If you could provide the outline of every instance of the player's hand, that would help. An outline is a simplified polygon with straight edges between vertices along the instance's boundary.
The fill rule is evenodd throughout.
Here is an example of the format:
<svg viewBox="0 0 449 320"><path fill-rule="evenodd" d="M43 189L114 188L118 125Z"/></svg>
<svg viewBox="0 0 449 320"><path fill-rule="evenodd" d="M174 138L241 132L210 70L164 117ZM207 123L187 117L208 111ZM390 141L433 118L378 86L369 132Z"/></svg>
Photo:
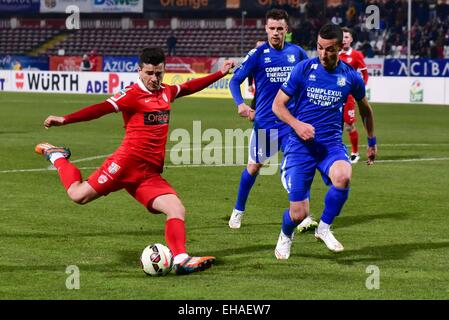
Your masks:
<svg viewBox="0 0 449 320"><path fill-rule="evenodd" d="M377 146L372 146L374 147L368 147L367 152L367 157L368 159L366 163L368 164L366 165L373 165L374 163L375 158L377 154Z"/></svg>
<svg viewBox="0 0 449 320"><path fill-rule="evenodd" d="M255 117L255 110L251 109L250 110L248 117L249 122L250 121L254 121Z"/></svg>
<svg viewBox="0 0 449 320"><path fill-rule="evenodd" d="M229 72L235 65L234 61L230 60L225 60L223 64L223 65L220 70L224 76L225 75L229 73Z"/></svg>
<svg viewBox="0 0 449 320"><path fill-rule="evenodd" d="M242 117L249 117L249 116L251 109L249 106L244 103L243 103L238 106L238 114Z"/></svg>
<svg viewBox="0 0 449 320"><path fill-rule="evenodd" d="M253 87L252 85L248 87L248 91L252 94L254 95L255 90L254 85Z"/></svg>
<svg viewBox="0 0 449 320"><path fill-rule="evenodd" d="M311 125L310 124L298 121L297 123L298 124L294 126L294 129L296 133L302 140L306 141L313 140L315 135L315 128Z"/></svg>
<svg viewBox="0 0 449 320"><path fill-rule="evenodd" d="M60 126L64 124L64 117L49 115L44 122L44 126L47 130L48 129L53 126Z"/></svg>

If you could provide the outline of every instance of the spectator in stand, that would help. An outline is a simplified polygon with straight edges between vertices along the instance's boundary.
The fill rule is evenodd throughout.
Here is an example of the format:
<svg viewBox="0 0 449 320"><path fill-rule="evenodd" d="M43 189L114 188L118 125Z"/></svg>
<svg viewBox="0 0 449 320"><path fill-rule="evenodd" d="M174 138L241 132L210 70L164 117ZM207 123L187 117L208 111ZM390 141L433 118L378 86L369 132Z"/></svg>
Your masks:
<svg viewBox="0 0 449 320"><path fill-rule="evenodd" d="M91 65L91 71L97 71L97 55L98 57L97 51L96 49L92 49L89 53L88 58L89 56L89 61Z"/></svg>
<svg viewBox="0 0 449 320"><path fill-rule="evenodd" d="M92 66L88 56L89 55L85 54L83 55L83 59L80 66L80 71L90 71L92 70Z"/></svg>
<svg viewBox="0 0 449 320"><path fill-rule="evenodd" d="M175 56L176 54L176 49L177 39L173 31L172 31L170 35L167 39L168 55L171 56Z"/></svg>

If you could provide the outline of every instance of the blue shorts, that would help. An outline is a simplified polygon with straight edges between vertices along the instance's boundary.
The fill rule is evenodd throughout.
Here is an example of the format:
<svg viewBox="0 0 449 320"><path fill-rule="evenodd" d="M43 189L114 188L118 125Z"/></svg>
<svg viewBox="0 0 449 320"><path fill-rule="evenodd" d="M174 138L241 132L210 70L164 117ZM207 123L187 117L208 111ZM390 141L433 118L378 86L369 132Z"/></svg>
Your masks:
<svg viewBox="0 0 449 320"><path fill-rule="evenodd" d="M332 145L326 144L322 144L315 142L303 143L299 146L290 140L286 148L281 166L281 180L284 187L288 193L288 197L290 202L302 201L310 197L310 190L315 174L315 170L318 169L326 185L330 185L331 181L328 175L330 168L335 161L342 160L346 161L350 164L349 159L345 145L341 142Z"/></svg>
<svg viewBox="0 0 449 320"><path fill-rule="evenodd" d="M276 154L279 150L284 151L285 147L287 143L289 134L291 130L290 126L286 125L283 125L277 128L261 128L255 125L252 132L250 139L249 146L249 156L248 163L263 163L272 156Z"/></svg>

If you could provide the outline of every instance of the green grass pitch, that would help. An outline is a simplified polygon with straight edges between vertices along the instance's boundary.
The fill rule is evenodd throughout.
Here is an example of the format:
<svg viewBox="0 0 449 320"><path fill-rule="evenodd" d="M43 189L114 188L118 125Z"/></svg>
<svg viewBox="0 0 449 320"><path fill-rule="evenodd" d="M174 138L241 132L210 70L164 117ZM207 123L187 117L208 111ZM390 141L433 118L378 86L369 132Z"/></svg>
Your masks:
<svg viewBox="0 0 449 320"><path fill-rule="evenodd" d="M146 276L139 267L139 255L147 244L157 242L164 242L164 215L151 215L123 190L83 206L76 205L68 199L55 171L45 170L50 164L34 153L34 144L43 141L69 146L85 178L120 144L124 131L120 114L106 116L95 121L44 130L42 123L48 114L62 115L100 101L105 97L90 95L61 95L0 93L0 299L207 299L445 299L449 298L448 258L449 254L448 200L449 162L449 108L443 106L374 104L379 153L378 162L369 168L362 161L354 166L350 197L333 228L335 235L345 245L345 251L339 254L331 253L309 233L296 236L289 261L277 261L273 255L280 228L282 213L289 203L278 174L259 177L249 199L246 215L241 230L230 230L227 224L235 199L242 166L171 166L169 151L164 176L178 192L187 210L187 249L193 255L213 255L217 257L217 264L207 271L182 277L172 274L158 278ZM220 130L250 127L250 122L238 117L232 100L182 98L174 104L171 116L171 131L179 127L192 131L192 121L201 120L202 129L213 128ZM318 174L312 187L311 210L314 215L320 218L326 189ZM66 289L66 267L76 265L80 271L80 290ZM379 288L369 290L365 283L370 281L369 266L377 266L380 273ZM366 135L358 122L362 151L366 145ZM170 141L167 147L168 151L176 142Z"/></svg>

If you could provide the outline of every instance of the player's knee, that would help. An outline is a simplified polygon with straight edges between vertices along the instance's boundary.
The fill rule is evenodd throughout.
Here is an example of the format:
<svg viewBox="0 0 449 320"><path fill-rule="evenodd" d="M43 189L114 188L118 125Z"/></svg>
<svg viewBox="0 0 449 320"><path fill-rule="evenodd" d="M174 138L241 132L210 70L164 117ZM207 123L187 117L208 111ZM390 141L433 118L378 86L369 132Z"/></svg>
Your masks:
<svg viewBox="0 0 449 320"><path fill-rule="evenodd" d="M332 182L335 187L340 188L346 188L348 187L350 182L351 176L349 173L343 172L339 172L341 173L336 174Z"/></svg>
<svg viewBox="0 0 449 320"><path fill-rule="evenodd" d="M294 222L299 223L303 220L304 220L307 215L306 205L298 204L296 205L291 205L290 208L290 215L291 217Z"/></svg>
<svg viewBox="0 0 449 320"><path fill-rule="evenodd" d="M186 212L185 208L182 204L178 204L173 206L168 211L167 213L166 213L169 218L176 218L181 219L183 220L185 216L185 212Z"/></svg>
<svg viewBox="0 0 449 320"><path fill-rule="evenodd" d="M248 164L247 169L248 173L251 175L259 174L257 173L260 171L261 165L259 164Z"/></svg>

